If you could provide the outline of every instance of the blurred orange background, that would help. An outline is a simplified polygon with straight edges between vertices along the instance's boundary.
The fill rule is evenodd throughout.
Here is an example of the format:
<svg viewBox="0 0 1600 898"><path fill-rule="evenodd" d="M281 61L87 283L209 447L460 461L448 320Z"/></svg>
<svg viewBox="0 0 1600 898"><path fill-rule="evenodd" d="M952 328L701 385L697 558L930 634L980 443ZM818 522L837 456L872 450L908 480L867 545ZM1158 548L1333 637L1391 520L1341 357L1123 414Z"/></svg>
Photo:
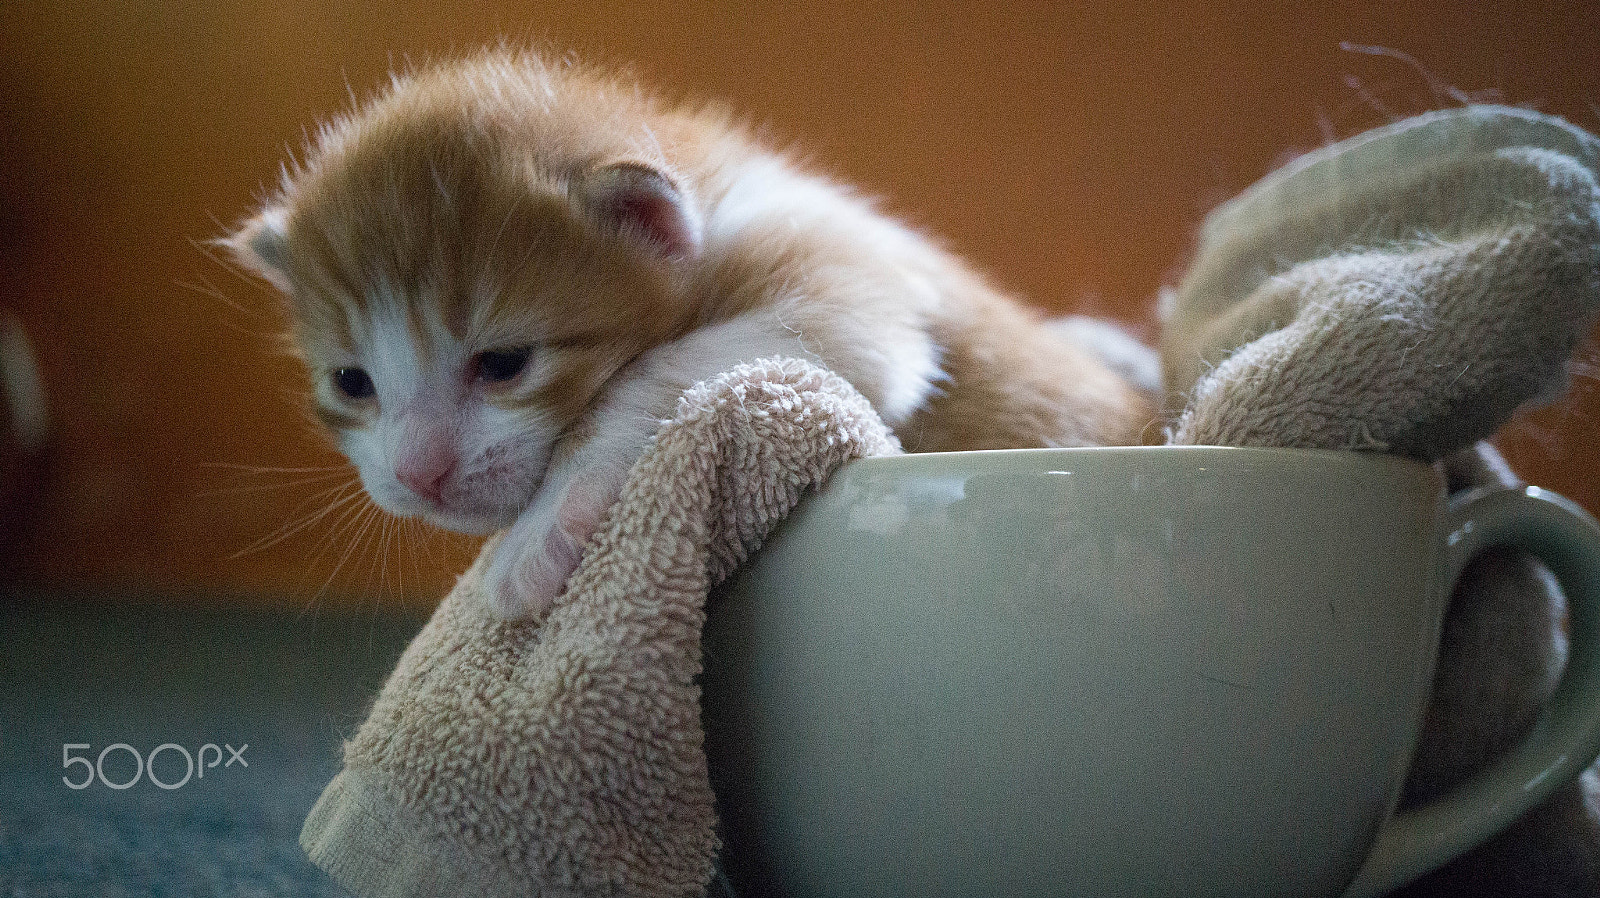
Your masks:
<svg viewBox="0 0 1600 898"><path fill-rule="evenodd" d="M720 97L808 151L821 167L859 185L1041 306L1117 317L1152 337L1155 291L1177 277L1201 215L1296 152L1451 100L1450 89L1555 113L1600 130L1600 18L1591 4L1287 4L1250 0L1225 3L997 4L941 1L590 4L561 8L511 2L137 2L13 0L0 9L0 166L0 307L21 319L38 355L55 429L45 473L0 558L12 581L61 588L195 590L301 604L360 599L415 603L437 599L470 557L470 541L430 537L331 501L322 491L352 479L298 411L298 370L273 352L274 296L215 262L199 244L245 215L311 126L379 86L391 68L499 41L537 41L590 58L631 63L670 93ZM1586 375L1562 405L1519 419L1500 440L1525 477L1600 511L1600 400ZM1388 46L1421 62L1346 50L1340 44Z"/></svg>

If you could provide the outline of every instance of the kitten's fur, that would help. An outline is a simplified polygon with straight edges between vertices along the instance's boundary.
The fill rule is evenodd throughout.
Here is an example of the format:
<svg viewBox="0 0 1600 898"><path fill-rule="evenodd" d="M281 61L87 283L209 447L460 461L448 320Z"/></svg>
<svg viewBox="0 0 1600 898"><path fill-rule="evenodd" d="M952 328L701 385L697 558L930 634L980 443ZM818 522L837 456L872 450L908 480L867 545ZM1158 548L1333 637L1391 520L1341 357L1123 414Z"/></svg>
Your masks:
<svg viewBox="0 0 1600 898"><path fill-rule="evenodd" d="M805 173L716 108L664 105L625 79L503 50L400 78L375 102L326 126L265 208L225 242L239 261L287 294L294 337L313 376L315 405L379 506L469 533L508 528L487 568L488 593L507 618L542 613L560 590L627 471L684 388L741 362L773 355L811 357L845 377L868 398L910 451L1134 443L1152 415L1149 399L1091 354L1062 339L956 259L828 180Z"/></svg>

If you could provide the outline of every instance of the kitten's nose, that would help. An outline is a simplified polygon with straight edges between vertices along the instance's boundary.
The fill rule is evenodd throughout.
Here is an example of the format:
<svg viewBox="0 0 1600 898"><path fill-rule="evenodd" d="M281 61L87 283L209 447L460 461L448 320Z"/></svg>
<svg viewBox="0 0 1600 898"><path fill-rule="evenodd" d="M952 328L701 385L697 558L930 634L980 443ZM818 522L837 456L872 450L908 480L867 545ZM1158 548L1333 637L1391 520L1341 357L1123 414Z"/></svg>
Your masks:
<svg viewBox="0 0 1600 898"><path fill-rule="evenodd" d="M397 464L396 477L401 484L419 496L436 504L441 501L443 483L456 466L456 456L448 448L435 445L402 455Z"/></svg>

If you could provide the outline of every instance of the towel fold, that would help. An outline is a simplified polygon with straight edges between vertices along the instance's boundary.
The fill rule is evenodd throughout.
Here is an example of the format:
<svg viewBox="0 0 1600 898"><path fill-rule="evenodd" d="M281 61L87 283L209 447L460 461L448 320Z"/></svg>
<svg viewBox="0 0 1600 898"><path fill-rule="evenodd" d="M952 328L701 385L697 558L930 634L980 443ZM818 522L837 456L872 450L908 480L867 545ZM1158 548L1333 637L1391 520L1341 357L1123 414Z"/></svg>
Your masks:
<svg viewBox="0 0 1600 898"><path fill-rule="evenodd" d="M1527 400L1560 392L1568 359L1600 305L1600 140L1558 119L1518 109L1483 106L1431 112L1317 151L1276 172L1207 217L1196 262L1179 288L1165 296L1163 363L1171 411L1180 408L1171 443L1381 450L1433 461L1487 437Z"/></svg>

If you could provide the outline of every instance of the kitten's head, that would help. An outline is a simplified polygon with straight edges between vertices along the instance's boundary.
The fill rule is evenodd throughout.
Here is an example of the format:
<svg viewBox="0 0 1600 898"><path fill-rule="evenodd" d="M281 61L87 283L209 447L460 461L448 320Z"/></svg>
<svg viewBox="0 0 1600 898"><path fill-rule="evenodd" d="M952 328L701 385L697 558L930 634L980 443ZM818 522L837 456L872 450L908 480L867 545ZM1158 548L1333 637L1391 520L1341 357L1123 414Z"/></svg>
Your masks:
<svg viewBox="0 0 1600 898"><path fill-rule="evenodd" d="M314 407L380 507L457 530L482 533L508 524L530 501L552 456L581 434L584 414L608 378L639 353L686 330L693 314L683 299L686 272L701 250L700 218L691 193L668 166L649 120L649 101L612 83L570 70L551 70L536 59L499 54L399 80L375 103L324 128L267 206L222 243L239 263L276 286L287 298L292 337L310 373Z"/></svg>

